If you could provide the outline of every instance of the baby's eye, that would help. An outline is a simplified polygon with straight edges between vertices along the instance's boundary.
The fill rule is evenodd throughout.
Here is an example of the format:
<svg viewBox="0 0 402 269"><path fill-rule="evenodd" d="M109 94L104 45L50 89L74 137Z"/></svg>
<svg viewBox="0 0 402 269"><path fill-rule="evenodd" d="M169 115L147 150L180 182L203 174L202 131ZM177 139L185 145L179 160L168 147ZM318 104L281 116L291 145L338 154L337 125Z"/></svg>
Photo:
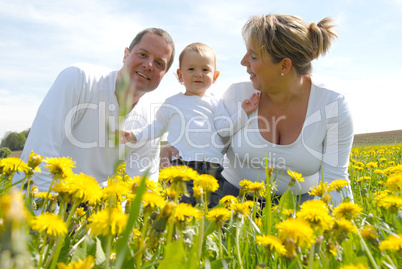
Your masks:
<svg viewBox="0 0 402 269"><path fill-rule="evenodd" d="M193 71L195 69L193 68L188 68L189 71Z"/></svg>
<svg viewBox="0 0 402 269"><path fill-rule="evenodd" d="M204 68L203 70L204 72L208 72L210 70L208 68Z"/></svg>

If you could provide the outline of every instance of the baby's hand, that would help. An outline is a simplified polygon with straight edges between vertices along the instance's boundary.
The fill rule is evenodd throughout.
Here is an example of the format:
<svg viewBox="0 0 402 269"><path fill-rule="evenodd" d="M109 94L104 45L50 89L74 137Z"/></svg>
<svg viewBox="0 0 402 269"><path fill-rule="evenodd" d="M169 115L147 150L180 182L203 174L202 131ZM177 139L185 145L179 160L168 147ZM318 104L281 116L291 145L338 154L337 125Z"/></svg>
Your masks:
<svg viewBox="0 0 402 269"><path fill-rule="evenodd" d="M242 103L242 107L248 116L250 114L257 109L259 102L259 93L253 93L251 97L250 98L243 101Z"/></svg>
<svg viewBox="0 0 402 269"><path fill-rule="evenodd" d="M121 141L119 141L123 144L126 144L128 142L136 142L137 140L133 133L130 131L125 130L121 130L120 133Z"/></svg>

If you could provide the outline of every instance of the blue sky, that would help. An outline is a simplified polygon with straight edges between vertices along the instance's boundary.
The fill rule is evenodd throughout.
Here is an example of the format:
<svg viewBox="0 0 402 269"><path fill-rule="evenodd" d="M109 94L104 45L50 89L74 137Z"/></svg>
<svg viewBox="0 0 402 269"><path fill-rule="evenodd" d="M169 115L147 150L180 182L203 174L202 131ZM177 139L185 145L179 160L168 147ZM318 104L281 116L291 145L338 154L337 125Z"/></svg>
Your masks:
<svg viewBox="0 0 402 269"><path fill-rule="evenodd" d="M0 139L8 131L21 131L30 127L41 102L59 72L66 67L77 62L88 62L118 69L122 66L123 51L138 31L148 27L159 27L168 31L176 43L177 55L188 43L203 42L214 48L218 58L218 68L221 74L216 84L210 90L221 94L231 83L248 79L246 69L239 63L245 52L245 46L241 36L241 28L250 16L271 13L291 14L300 16L308 22L317 21L329 16L336 19L339 39L335 41L327 55L313 62L313 76L316 81L324 82L333 89L345 95L351 107L356 133L375 132L402 129L401 111L402 69L401 64L402 32L401 28L402 0L339 0L335 1L291 0L211 0L196 1L178 0L165 1L93 0L68 0L52 1L48 0L14 1L0 0ZM160 86L151 94L161 102L167 97L183 90L172 72L168 72ZM178 66L177 57L170 71L175 71Z"/></svg>

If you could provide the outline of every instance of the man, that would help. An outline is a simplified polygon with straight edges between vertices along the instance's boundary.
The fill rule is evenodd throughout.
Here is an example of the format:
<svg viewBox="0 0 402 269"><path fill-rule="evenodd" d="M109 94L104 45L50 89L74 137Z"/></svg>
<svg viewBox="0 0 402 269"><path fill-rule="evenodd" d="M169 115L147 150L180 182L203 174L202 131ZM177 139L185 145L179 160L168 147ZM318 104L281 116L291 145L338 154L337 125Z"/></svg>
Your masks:
<svg viewBox="0 0 402 269"><path fill-rule="evenodd" d="M116 165L125 159L124 146L118 144L114 136L117 128L140 128L150 123L149 112L151 106L141 96L156 89L164 76L172 65L175 50L173 41L167 32L157 28L150 28L142 31L135 37L130 46L124 50L123 67L119 70L111 70L103 67L81 63L67 68L60 73L40 106L26 142L21 158L27 163L31 151L46 157L70 157L76 162L75 173L82 173L92 176L99 182L101 186L105 186L107 179L115 173ZM127 159L126 171L131 176L142 176L148 169L150 177L157 177L158 170L159 140L133 146ZM33 179L40 192L48 191L52 178L42 165L42 173L37 173ZM23 175L16 175L12 181L18 182ZM122 116L126 116L121 124Z"/></svg>

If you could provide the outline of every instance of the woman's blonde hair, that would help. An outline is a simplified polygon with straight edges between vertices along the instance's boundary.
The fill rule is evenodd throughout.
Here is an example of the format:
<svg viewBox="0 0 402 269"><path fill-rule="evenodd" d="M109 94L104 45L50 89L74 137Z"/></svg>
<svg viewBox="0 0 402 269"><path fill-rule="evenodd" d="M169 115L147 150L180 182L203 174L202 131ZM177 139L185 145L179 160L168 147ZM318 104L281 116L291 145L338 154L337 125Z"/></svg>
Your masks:
<svg viewBox="0 0 402 269"><path fill-rule="evenodd" d="M332 40L338 36L333 32L334 24L333 18L325 18L317 24L313 22L307 25L305 21L297 16L289 15L271 15L253 16L243 27L242 33L245 41L250 42L260 55L268 53L276 64L285 58L291 59L293 67L299 75L311 74L312 68L311 61L326 53L329 49Z"/></svg>

